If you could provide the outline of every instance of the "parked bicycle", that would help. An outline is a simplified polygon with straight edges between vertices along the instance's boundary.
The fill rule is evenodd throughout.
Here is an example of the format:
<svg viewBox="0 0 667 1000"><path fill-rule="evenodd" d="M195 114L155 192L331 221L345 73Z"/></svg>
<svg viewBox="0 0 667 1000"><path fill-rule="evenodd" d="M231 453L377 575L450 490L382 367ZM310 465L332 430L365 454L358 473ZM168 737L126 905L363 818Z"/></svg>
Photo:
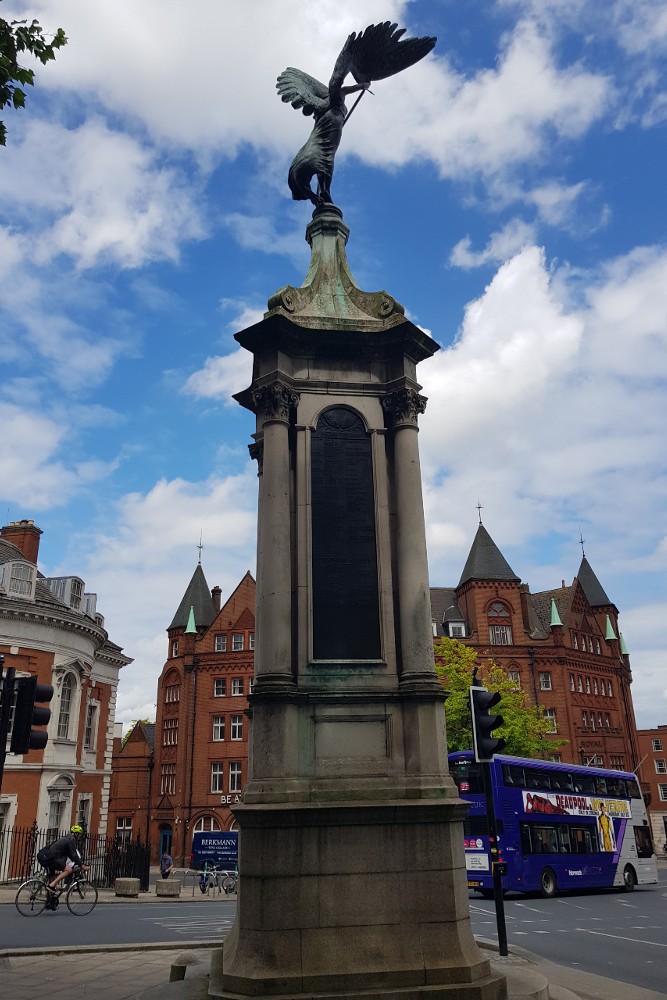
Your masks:
<svg viewBox="0 0 667 1000"><path fill-rule="evenodd" d="M18 888L15 899L17 911L24 916L37 916L47 908L56 910L61 897L64 893L67 907L73 915L86 915L94 909L98 899L98 890L85 876L80 868L73 868L71 877L65 883L52 890L48 883L48 877L44 875L36 875L25 882Z"/></svg>
<svg viewBox="0 0 667 1000"><path fill-rule="evenodd" d="M236 892L237 876L235 872L231 872L225 869L215 866L208 867L206 862L205 866L200 874L199 879L199 888L203 895L211 892L211 891L220 893L223 891L227 894Z"/></svg>
<svg viewBox="0 0 667 1000"><path fill-rule="evenodd" d="M222 881L222 888L225 894L237 893L238 876L238 872L230 873L228 871Z"/></svg>

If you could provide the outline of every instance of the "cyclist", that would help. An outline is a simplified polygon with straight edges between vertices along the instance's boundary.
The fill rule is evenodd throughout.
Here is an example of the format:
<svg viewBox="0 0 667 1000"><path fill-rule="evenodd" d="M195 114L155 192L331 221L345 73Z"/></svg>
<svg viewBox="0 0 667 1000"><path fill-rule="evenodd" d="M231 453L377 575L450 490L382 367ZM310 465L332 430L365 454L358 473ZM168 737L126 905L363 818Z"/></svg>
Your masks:
<svg viewBox="0 0 667 1000"><path fill-rule="evenodd" d="M50 845L41 849L37 855L37 859L42 866L48 870L49 880L48 887L53 891L61 880L69 876L74 868L80 868L85 871L89 870L89 866L83 864L79 846L84 831L80 825L76 824L71 827L70 834L59 838ZM52 897L47 907L56 909L57 900Z"/></svg>

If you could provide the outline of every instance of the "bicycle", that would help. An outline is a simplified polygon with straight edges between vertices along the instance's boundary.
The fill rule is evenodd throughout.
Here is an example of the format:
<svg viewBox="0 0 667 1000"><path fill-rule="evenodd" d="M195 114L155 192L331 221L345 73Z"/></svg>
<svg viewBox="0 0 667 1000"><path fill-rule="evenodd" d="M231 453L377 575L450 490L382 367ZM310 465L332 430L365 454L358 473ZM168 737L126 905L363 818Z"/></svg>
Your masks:
<svg viewBox="0 0 667 1000"><path fill-rule="evenodd" d="M94 908L98 899L98 890L83 874L80 869L74 869L72 875L64 886L53 889L49 887L47 875L37 875L29 879L18 888L15 899L16 908L22 916L39 916L51 901L55 901L57 907L60 897L64 892L67 907L73 915L81 916L89 914Z"/></svg>
<svg viewBox="0 0 667 1000"><path fill-rule="evenodd" d="M238 874L237 872L231 873L228 872L222 882L222 888L226 895L237 892Z"/></svg>

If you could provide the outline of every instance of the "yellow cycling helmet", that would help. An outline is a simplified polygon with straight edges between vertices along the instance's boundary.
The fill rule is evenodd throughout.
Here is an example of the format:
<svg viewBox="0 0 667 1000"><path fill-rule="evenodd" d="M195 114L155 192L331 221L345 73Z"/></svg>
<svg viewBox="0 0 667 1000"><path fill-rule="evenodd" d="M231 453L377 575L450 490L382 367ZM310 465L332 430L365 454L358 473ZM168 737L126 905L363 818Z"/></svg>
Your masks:
<svg viewBox="0 0 667 1000"><path fill-rule="evenodd" d="M71 827L71 832L75 834L79 834L83 833L83 829L80 825L76 824Z"/></svg>

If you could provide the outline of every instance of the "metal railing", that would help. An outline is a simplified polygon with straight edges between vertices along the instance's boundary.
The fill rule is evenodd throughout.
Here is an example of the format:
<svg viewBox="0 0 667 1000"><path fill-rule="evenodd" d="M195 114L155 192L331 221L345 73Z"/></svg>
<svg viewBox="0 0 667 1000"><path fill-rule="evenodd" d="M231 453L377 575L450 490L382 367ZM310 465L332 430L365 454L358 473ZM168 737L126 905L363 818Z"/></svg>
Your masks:
<svg viewBox="0 0 667 1000"><path fill-rule="evenodd" d="M137 841L125 841L101 835L86 835L81 839L80 850L84 863L90 866L89 878L99 888L112 888L117 877L139 877L141 890L147 891L149 887L150 855L150 844ZM0 882L20 882L40 867L36 859L38 851L56 838L52 830L40 829L34 824L30 827L5 827L0 830ZM68 832L63 830L59 835L63 836Z"/></svg>

